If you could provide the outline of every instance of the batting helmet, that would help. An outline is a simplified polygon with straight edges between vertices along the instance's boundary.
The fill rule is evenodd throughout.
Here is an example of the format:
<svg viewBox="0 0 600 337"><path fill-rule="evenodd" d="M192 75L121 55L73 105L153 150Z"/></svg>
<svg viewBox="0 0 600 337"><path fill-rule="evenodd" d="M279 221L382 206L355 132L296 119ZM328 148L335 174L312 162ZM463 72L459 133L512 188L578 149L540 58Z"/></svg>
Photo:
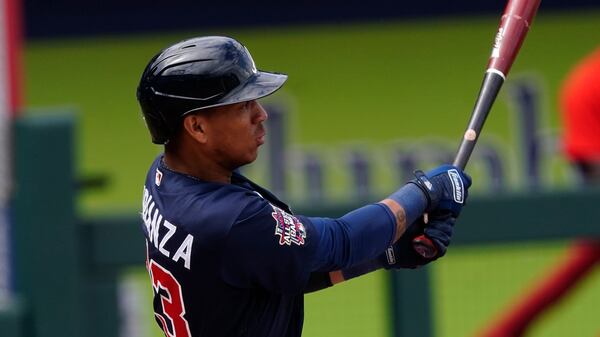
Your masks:
<svg viewBox="0 0 600 337"><path fill-rule="evenodd" d="M257 70L249 51L239 42L229 37L212 36L189 39L173 45L165 49L152 58L143 73L137 91L137 98L154 144L166 144L180 126L181 121L186 114L203 109L242 102L261 98L271 94L280 88L287 79L287 75Z"/></svg>

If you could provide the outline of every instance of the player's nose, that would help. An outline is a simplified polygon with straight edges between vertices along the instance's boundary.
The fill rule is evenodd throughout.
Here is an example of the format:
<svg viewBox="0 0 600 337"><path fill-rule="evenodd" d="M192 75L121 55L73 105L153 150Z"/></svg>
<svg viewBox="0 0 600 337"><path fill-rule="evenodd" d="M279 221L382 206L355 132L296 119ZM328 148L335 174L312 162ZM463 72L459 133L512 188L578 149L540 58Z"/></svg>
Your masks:
<svg viewBox="0 0 600 337"><path fill-rule="evenodd" d="M268 119L268 115L267 111L263 108L261 104L257 102L256 101L254 106L255 108L256 118L256 122L259 123L266 121Z"/></svg>

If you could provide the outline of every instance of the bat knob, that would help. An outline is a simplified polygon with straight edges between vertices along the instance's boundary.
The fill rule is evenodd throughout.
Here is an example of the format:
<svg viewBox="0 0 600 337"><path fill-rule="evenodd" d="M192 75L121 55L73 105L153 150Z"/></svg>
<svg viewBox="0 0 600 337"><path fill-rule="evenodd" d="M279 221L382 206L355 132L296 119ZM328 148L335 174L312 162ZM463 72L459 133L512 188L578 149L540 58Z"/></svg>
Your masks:
<svg viewBox="0 0 600 337"><path fill-rule="evenodd" d="M412 243L414 249L418 254L424 258L428 259L432 259L436 257L438 253L437 248L433 242L428 238L424 234L414 238Z"/></svg>

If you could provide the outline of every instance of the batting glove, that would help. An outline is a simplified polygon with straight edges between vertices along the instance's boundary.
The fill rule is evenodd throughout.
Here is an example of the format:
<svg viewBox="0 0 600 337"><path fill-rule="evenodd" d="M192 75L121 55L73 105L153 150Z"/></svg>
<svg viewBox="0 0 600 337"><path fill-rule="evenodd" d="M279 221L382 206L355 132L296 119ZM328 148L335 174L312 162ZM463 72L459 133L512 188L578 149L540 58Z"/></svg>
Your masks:
<svg viewBox="0 0 600 337"><path fill-rule="evenodd" d="M424 174L421 170L415 171L415 178L409 182L414 184L420 188L428 199L428 207L424 210L428 213L435 212L440 213L449 212L453 217L457 217L465 203L468 195L468 189L471 185L471 177L455 166L449 165L442 165Z"/></svg>
<svg viewBox="0 0 600 337"><path fill-rule="evenodd" d="M426 225L422 218L417 221L407 228L406 232L402 235L398 241L388 248L384 254L380 255L379 260L385 269L393 269L408 268L413 269L431 262L445 255L448 247L450 243L456 218L446 211L445 213L434 213L429 215L429 220ZM437 255L431 258L425 258L416 252L413 246L413 238L425 234L435 245L437 249Z"/></svg>

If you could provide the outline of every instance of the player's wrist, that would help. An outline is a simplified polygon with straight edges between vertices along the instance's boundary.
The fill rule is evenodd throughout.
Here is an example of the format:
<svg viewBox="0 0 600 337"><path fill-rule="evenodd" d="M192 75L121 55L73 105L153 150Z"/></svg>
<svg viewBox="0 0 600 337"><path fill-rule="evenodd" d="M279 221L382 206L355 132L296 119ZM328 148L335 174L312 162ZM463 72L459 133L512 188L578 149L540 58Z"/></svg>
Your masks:
<svg viewBox="0 0 600 337"><path fill-rule="evenodd" d="M421 187L412 182L405 185L395 192L391 194L388 198L396 202L403 208L406 219L406 225L410 224L420 217L427 208L430 202L427 194L423 191Z"/></svg>
<svg viewBox="0 0 600 337"><path fill-rule="evenodd" d="M439 193L437 189L431 181L429 177L421 170L415 170L414 173L415 178L408 182L419 188L424 195L427 200L427 204L424 211L429 211L436 207L439 202Z"/></svg>

